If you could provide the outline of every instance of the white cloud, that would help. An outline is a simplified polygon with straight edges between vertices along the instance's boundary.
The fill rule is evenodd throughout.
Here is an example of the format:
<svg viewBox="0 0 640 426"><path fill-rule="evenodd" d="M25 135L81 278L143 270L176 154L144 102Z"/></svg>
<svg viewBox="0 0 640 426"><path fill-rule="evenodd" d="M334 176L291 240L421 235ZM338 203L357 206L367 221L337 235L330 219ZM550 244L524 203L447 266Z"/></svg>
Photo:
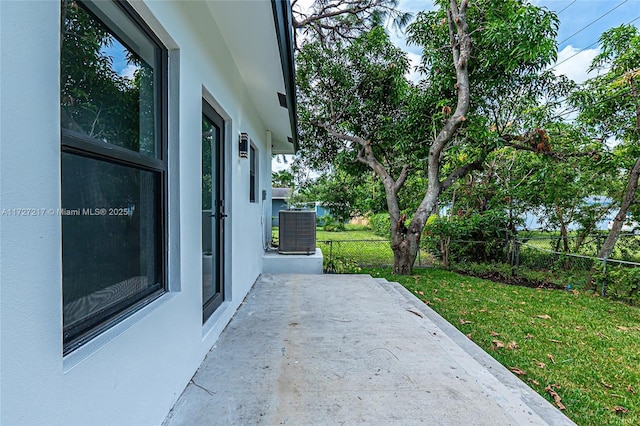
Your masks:
<svg viewBox="0 0 640 426"><path fill-rule="evenodd" d="M291 166L294 156L292 155L281 155L279 154L273 158L271 163L272 167L272 172L276 172L284 170L290 170Z"/></svg>
<svg viewBox="0 0 640 426"><path fill-rule="evenodd" d="M553 67L555 75L565 75L574 81L579 84L582 83L589 78L596 76L598 73L594 71L590 73L586 72L595 56L601 51L598 49L587 49L581 50L571 45L568 45L558 53L558 59Z"/></svg>
<svg viewBox="0 0 640 426"><path fill-rule="evenodd" d="M132 81L135 73L139 68L139 67L135 65L130 63L125 68L120 71L120 75Z"/></svg>
<svg viewBox="0 0 640 426"><path fill-rule="evenodd" d="M417 12L424 11L435 10L436 6L431 2L427 2L423 0L400 0L398 7L401 10L405 12L409 12L415 15Z"/></svg>
<svg viewBox="0 0 640 426"><path fill-rule="evenodd" d="M416 72L416 66L419 66L421 61L421 55L411 52L407 52L407 56L410 62L408 74L406 76L408 80L418 83L423 77L417 70Z"/></svg>

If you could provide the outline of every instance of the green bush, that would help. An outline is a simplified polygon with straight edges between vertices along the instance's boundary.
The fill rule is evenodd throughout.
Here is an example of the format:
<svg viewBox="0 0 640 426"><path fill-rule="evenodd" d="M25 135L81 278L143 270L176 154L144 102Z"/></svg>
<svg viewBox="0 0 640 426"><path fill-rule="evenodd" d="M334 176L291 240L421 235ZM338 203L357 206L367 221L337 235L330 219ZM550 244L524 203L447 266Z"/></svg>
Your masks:
<svg viewBox="0 0 640 426"><path fill-rule="evenodd" d="M318 219L318 223L322 225L324 231L331 232L338 232L345 231L345 224L337 219L329 215L325 215Z"/></svg>
<svg viewBox="0 0 640 426"><path fill-rule="evenodd" d="M390 217L388 213L380 213L372 216L369 222L371 230L377 235L384 238L390 239Z"/></svg>
<svg viewBox="0 0 640 426"><path fill-rule="evenodd" d="M424 247L436 253L440 252L444 248L447 252L449 261L456 262L466 261L485 262L503 261L506 257L505 251L506 243L506 229L508 220L504 212L497 210L489 210L482 213L475 212L462 216L442 217L430 218L425 227Z"/></svg>
<svg viewBox="0 0 640 426"><path fill-rule="evenodd" d="M356 261L347 257L341 256L335 256L332 258L324 257L323 265L323 269L325 273L352 274L357 274L361 272L361 268Z"/></svg>
<svg viewBox="0 0 640 426"><path fill-rule="evenodd" d="M601 272L595 275L596 281L601 287L604 283L605 289L605 294L609 297L617 300L621 300L633 305L640 303L640 268L636 267L631 268L622 266L617 267L608 267L605 274Z"/></svg>

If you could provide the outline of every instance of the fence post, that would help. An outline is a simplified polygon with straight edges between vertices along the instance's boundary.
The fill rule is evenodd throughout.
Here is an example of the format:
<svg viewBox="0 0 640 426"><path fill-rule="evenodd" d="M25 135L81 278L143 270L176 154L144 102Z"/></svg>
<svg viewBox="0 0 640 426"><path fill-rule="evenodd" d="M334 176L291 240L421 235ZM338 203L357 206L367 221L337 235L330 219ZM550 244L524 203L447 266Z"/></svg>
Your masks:
<svg viewBox="0 0 640 426"><path fill-rule="evenodd" d="M423 266L421 264L421 250L419 246L418 248L418 254L417 252L418 258L418 265L419 267Z"/></svg>
<svg viewBox="0 0 640 426"><path fill-rule="evenodd" d="M330 247L328 260L326 263L327 267L326 267L324 272L327 273L335 273L337 272L335 266L333 262L333 240L327 240L329 241L324 241L329 244L329 249Z"/></svg>
<svg viewBox="0 0 640 426"><path fill-rule="evenodd" d="M603 275L602 283L601 296L604 297L605 297L606 291L606 284L607 280L606 271L607 263L607 259L606 256L603 260L603 272L602 277Z"/></svg>
<svg viewBox="0 0 640 426"><path fill-rule="evenodd" d="M507 260L511 266L513 266L512 257L512 246L510 234L508 229L507 228L506 237L506 242L505 240L506 246L506 250Z"/></svg>

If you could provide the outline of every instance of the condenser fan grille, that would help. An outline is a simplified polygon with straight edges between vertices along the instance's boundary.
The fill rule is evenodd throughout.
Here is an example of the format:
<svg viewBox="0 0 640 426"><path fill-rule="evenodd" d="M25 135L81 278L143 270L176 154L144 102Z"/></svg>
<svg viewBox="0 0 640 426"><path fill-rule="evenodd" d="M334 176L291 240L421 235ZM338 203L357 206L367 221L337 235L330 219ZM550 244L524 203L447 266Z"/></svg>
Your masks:
<svg viewBox="0 0 640 426"><path fill-rule="evenodd" d="M316 249L316 216L314 211L308 211L283 210L279 212L279 253L284 254L314 254Z"/></svg>

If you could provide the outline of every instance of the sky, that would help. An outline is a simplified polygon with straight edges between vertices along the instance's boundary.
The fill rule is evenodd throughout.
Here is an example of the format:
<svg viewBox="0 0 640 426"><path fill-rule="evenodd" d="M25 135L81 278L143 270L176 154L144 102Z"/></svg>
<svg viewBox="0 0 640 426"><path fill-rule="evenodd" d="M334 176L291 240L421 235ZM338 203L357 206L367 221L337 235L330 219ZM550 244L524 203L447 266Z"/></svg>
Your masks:
<svg viewBox="0 0 640 426"><path fill-rule="evenodd" d="M580 84L594 74L588 75L587 70L592 60L599 52L598 39L603 32L624 23L640 26L640 0L529 0L534 4L556 12L560 20L560 26L557 37L559 50L558 59L553 68L557 74L563 74ZM113 68L121 75L131 78L136 67L126 61L123 46L116 41L112 47L107 49L107 53L114 58ZM413 66L420 62L421 51L420 47L407 45L404 40L405 36L396 30L389 29L393 42L406 51ZM419 11L433 9L433 0L400 0L398 9L416 15ZM282 156L272 162L273 171L278 171L289 167L290 161L284 162ZM419 81L420 75L413 70L408 77L415 81Z"/></svg>
<svg viewBox="0 0 640 426"><path fill-rule="evenodd" d="M598 40L601 34L608 29L624 24L632 24L640 27L640 0L530 0L533 4L556 12L560 20L560 26L557 39L559 48L558 59L553 67L556 73L566 75L577 83L581 83L594 74L588 74L587 70L593 58L600 52ZM392 41L407 53L413 66L418 65L422 51L416 46L408 46L404 41L404 34L394 30L390 30ZM419 11L433 9L433 0L400 0L398 9L415 15ZM274 171L288 168L288 164L283 163L280 158L280 162L273 160L272 165ZM421 77L413 70L408 77L417 82Z"/></svg>
<svg viewBox="0 0 640 426"><path fill-rule="evenodd" d="M560 20L560 26L557 39L559 43L558 66L554 68L557 73L566 75L578 83L582 82L588 78L587 70L591 61L599 53L598 38L604 31L622 24L631 23L640 27L640 0L531 0L533 4L556 12ZM400 0L399 9L414 14L422 10L433 9L433 3L429 0ZM395 43L409 54L410 59L414 65L419 63L421 50L415 46L407 46L403 39L403 35L392 30L391 35ZM409 77L414 80L418 80L419 76L414 72Z"/></svg>

